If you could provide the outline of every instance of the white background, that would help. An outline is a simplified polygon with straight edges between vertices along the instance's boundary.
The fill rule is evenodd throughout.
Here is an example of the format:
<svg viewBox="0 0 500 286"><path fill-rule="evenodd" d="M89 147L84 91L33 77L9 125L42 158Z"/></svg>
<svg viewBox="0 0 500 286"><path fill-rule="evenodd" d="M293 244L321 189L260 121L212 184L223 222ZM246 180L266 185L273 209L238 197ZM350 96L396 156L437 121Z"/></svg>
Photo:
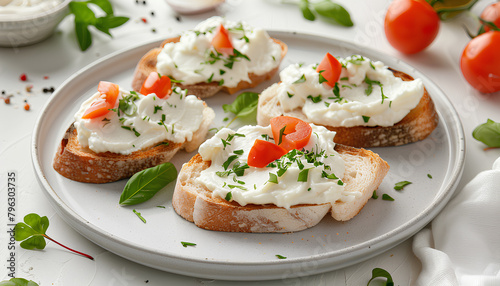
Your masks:
<svg viewBox="0 0 500 286"><path fill-rule="evenodd" d="M50 242L44 251L27 251L18 247L16 251L17 257L16 276L33 280L41 285L230 285L235 282L217 281L181 276L152 269L123 259L97 246L77 233L58 216L45 197L36 180L31 163L30 145L33 128L39 112L50 95L42 92L43 88L57 87L75 72L105 55L142 42L170 37L192 27L211 15L221 15L233 20L243 20L252 25L274 30L294 31L332 37L359 44L402 59L431 78L446 94L460 115L466 136L466 163L459 189L480 171L490 168L493 162L500 154L500 150L483 151L484 145L471 137L473 128L490 118L500 122L500 94L482 95L471 88L462 77L459 67L460 55L469 39L463 28L464 24L474 28L473 14L479 14L485 6L494 1L480 1L470 13L443 23L436 41L425 51L416 55L406 56L395 51L386 41L383 30L383 20L389 1L376 0L364 1L338 1L350 12L355 26L351 28L345 28L320 21L310 22L303 19L297 6L276 1L229 0L215 11L193 16L180 16L180 22L176 18L176 14L161 0L147 0L146 5L136 4L135 0L113 1L116 15L130 16L131 20L122 27L112 30L113 38L93 32L94 45L85 52L79 51L73 30L73 18L69 17L63 21L54 35L45 41L35 45L21 48L0 48L0 89L14 95L9 106L0 101L0 244L0 257L3 265L8 258L7 245L7 172L17 171L17 218L20 222L23 216L32 212L47 216L50 220L48 235L80 251L93 254L96 260L91 261L73 254ZM260 282L244 282L243 285L365 285L371 276L371 270L376 267L384 268L391 273L397 285L410 285L420 272L420 263L413 254L411 247L412 238L395 248L365 262L332 272L302 278ZM7 279L6 265L0 268L0 279ZM20 73L26 73L29 79L26 83L19 80ZM23 109L25 99L31 106L30 112ZM25 88L28 84L33 86L32 92L28 93ZM140 21L143 17L147 19L147 23Z"/></svg>

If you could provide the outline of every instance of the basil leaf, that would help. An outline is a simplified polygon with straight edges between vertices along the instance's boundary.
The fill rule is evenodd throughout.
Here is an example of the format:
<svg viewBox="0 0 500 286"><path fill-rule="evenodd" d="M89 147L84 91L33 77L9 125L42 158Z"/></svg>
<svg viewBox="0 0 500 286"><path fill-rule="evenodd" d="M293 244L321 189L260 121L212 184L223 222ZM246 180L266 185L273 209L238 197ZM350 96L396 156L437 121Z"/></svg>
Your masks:
<svg viewBox="0 0 500 286"><path fill-rule="evenodd" d="M244 92L237 96L237 98L230 104L225 104L222 106L224 111L232 113L238 117L243 117L247 116L251 114L257 110L258 99L259 97L258 93L250 92Z"/></svg>
<svg viewBox="0 0 500 286"><path fill-rule="evenodd" d="M390 273L383 269L379 268L374 268L372 271L372 278L368 281L367 286L369 285L371 281L377 278L382 277L380 278L385 278L387 279L386 286L394 286L394 283L390 274Z"/></svg>
<svg viewBox="0 0 500 286"><path fill-rule="evenodd" d="M325 0L316 3L312 3L314 10L320 15L333 20L339 24L344 26L349 27L353 26L353 23L347 10L342 6L338 4L334 3L329 0Z"/></svg>
<svg viewBox="0 0 500 286"><path fill-rule="evenodd" d="M1 281L0 284L0 286L39 286L37 283L31 280L29 280L29 281L23 278L12 278L9 280Z"/></svg>
<svg viewBox="0 0 500 286"><path fill-rule="evenodd" d="M372 196L373 199L378 199L378 195L376 193L377 190L374 190Z"/></svg>
<svg viewBox="0 0 500 286"><path fill-rule="evenodd" d="M488 119L486 123L480 125L475 128L472 134L475 139L485 144L490 147L500 147L500 124L490 119Z"/></svg>
<svg viewBox="0 0 500 286"><path fill-rule="evenodd" d="M383 194L382 196L382 200L393 201L394 201L394 197L393 199L390 195L386 194Z"/></svg>
<svg viewBox="0 0 500 286"><path fill-rule="evenodd" d="M144 202L148 200L156 194L160 190L168 184L176 179L177 175L177 171L175 167L172 163L168 162L157 166L140 171L132 176L127 183L120 197L119 204L124 205L132 205Z"/></svg>
<svg viewBox="0 0 500 286"><path fill-rule="evenodd" d="M114 13L113 10L111 3L107 0L89 0L86 2L94 4L100 7L107 15L111 15Z"/></svg>
<svg viewBox="0 0 500 286"><path fill-rule="evenodd" d="M95 27L99 30L107 34L112 37L111 32L110 34L109 29L114 28L115 28L122 25L127 22L130 19L126 17L119 17L112 15L106 15L108 16L96 18L98 19L97 20L95 24Z"/></svg>
<svg viewBox="0 0 500 286"><path fill-rule="evenodd" d="M75 18L75 22L84 23L87 25L93 25L95 24L97 19L96 18L94 12L89 8L85 2L79 2L73 1L69 3L69 8L71 13L74 14Z"/></svg>
<svg viewBox="0 0 500 286"><path fill-rule="evenodd" d="M315 16L310 9L308 0L301 0L299 6L299 7L302 12L304 18L310 21L314 21L316 17Z"/></svg>
<svg viewBox="0 0 500 286"><path fill-rule="evenodd" d="M89 30L88 29L88 25L83 23L77 22L75 17L75 31L80 49L84 52L92 43L92 37ZM70 2L73 3L75 2Z"/></svg>

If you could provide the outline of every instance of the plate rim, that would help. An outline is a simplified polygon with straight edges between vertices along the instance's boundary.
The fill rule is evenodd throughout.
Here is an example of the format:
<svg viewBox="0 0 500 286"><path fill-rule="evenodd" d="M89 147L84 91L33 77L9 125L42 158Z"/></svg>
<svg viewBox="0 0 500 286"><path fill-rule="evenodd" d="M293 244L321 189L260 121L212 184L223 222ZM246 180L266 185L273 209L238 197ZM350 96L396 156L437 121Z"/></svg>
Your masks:
<svg viewBox="0 0 500 286"><path fill-rule="evenodd" d="M426 79L426 89L428 83L438 92L441 103L446 104L446 110L454 125L452 129L457 133L458 140L455 154L449 154L456 162L448 180L439 190L439 195L420 214L409 221L382 235L354 246L330 252L282 260L255 262L233 262L206 260L189 257L185 257L158 251L150 247L140 246L130 242L122 240L106 230L98 227L87 221L61 199L55 190L51 186L46 177L38 154L38 143L40 136L41 126L50 108L51 104L59 95L58 90L69 84L82 74L101 64L118 57L144 49L148 47L153 48L163 41L156 38L146 42L142 42L130 47L113 52L85 66L66 79L50 97L43 107L35 123L31 143L31 156L36 178L51 203L70 226L85 237L98 245L103 245L90 238L84 229L103 239L107 239L118 247L123 247L189 263L197 263L201 265L211 264L240 267L260 267L280 265L284 266L316 260L320 261L348 255L354 251L363 252L363 249L373 248L366 259L379 253L387 250L386 245L402 242L413 235L428 224L446 205L455 191L460 181L464 167L466 149L463 127L457 112L444 92L429 78L412 66L398 58L394 58L398 64L414 71ZM369 52L379 54L384 57L391 57L383 52L347 41L333 37L291 31L275 30L268 30L269 35L278 37L280 36L310 38L359 50L365 49ZM118 253L104 246L105 249L135 262L147 265L151 267L167 271L191 276L196 273L189 272L185 273L152 265L130 258L122 253ZM240 278L233 275L226 278L218 276L204 276L206 278L231 279ZM405 233L411 225L418 225L410 235ZM257 277L261 280L280 278L279 274L271 277ZM308 273L304 275L316 274Z"/></svg>

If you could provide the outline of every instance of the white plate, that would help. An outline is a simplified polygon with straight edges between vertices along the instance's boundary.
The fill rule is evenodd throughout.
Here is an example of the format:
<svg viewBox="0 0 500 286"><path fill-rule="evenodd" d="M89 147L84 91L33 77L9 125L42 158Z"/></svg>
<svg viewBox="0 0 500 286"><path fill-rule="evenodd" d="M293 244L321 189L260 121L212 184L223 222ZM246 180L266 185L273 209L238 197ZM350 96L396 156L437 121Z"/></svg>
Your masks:
<svg viewBox="0 0 500 286"><path fill-rule="evenodd" d="M343 224L328 217L315 227L297 233L267 234L228 233L203 230L178 216L170 206L174 184L169 185L148 202L130 207L119 207L118 200L126 181L100 185L79 183L64 178L52 169L52 160L64 132L73 121L73 116L83 100L94 93L100 79L114 82L129 89L135 66L141 56L160 42L153 42L113 54L90 65L71 77L52 95L36 123L32 144L32 159L39 182L58 213L81 234L102 247L133 261L159 269L185 275L215 279L248 280L276 279L310 275L344 267L363 261L393 247L411 236L432 220L450 199L462 174L465 151L463 131L457 114L443 92L424 75L401 61L368 49L334 39L287 32L269 32L289 45L289 51L281 67L297 62L319 62L327 51L337 56L360 54L422 79L435 103L440 119L438 128L424 141L399 147L374 148L392 167L378 191L379 199L370 201L357 217ZM228 115L222 111L221 104L232 102L235 96L220 94L208 100L207 104L215 109L217 116L214 126L223 126L222 119ZM172 161L178 169L194 154L180 152ZM394 191L394 183L405 180L413 182L402 191ZM264 83L253 90L260 91L278 79L277 75L273 80ZM380 198L383 193L390 194L396 201L385 201ZM134 208L147 220L146 225L133 213ZM181 241L197 243L195 247L182 247ZM277 259L277 254L287 257L287 259Z"/></svg>

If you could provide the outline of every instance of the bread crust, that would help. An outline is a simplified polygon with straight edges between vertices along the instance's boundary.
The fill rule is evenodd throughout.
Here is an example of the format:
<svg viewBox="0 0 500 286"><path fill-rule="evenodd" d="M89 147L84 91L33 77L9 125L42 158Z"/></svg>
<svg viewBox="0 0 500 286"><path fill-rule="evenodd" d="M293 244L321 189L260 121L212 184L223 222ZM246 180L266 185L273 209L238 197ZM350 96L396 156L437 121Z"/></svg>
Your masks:
<svg viewBox="0 0 500 286"><path fill-rule="evenodd" d="M87 147L82 147L79 143L76 129L73 124L67 129L54 157L53 167L58 173L67 178L75 181L100 184L112 182L127 178L140 171L169 161L179 150L184 149L188 152L196 150L201 143L205 140L208 129L215 115L211 108L205 108L203 112L203 119L200 128L194 133L191 141L187 141L183 143L176 143L169 141L162 142L150 147L139 150L127 155L109 152L96 153Z"/></svg>
<svg viewBox="0 0 500 286"><path fill-rule="evenodd" d="M424 94L416 107L409 112L402 120L391 126L382 126L368 127L364 126L344 127L338 127L322 125L328 129L336 132L335 141L340 144L361 148L395 146L402 145L422 140L431 134L433 130L437 127L439 120L434 104L426 89L424 89ZM269 125L270 119L277 116L285 115L299 118L307 122L307 118L300 108L289 112L283 111L276 96L277 83L263 92L259 98L257 118L258 124L264 126ZM392 70L395 76L402 78L405 81L412 81L413 77L400 71Z"/></svg>
<svg viewBox="0 0 500 286"><path fill-rule="evenodd" d="M279 68L279 63L277 67L262 75L257 75L250 72L248 76L251 82L244 81L240 81L237 86L231 88L223 86L219 86L219 83L214 81L210 83L203 82L192 85L188 85L176 84L183 89L187 89L189 94L195 95L202 99L213 96L220 91L223 90L230 94L233 94L243 89L252 88L264 81L270 79L275 75ZM155 48L151 50L142 57L135 69L132 84L133 90L139 92L144 81L151 72L156 72L157 57L166 43L175 43L180 41L180 36L178 37L166 39L159 48ZM281 49L281 59L283 59L286 54L288 49L286 44L276 39L271 39L276 43L280 45Z"/></svg>
<svg viewBox="0 0 500 286"><path fill-rule="evenodd" d="M212 192L196 182L196 178L200 176L200 172L210 167L211 161L204 161L199 153L184 165L179 173L172 200L173 208L179 215L187 220L195 223L198 227L210 230L233 232L290 232L303 230L315 226L329 211L334 219L341 221L346 221L358 214L378 187L389 170L389 165L376 154L370 151L336 144L335 148L346 163L346 174L343 179L346 191L358 191L362 194L355 200L348 202L336 202L333 206L329 203L313 205L309 204L296 205L288 209L269 204L265 205L250 204L243 206L234 201L230 202L217 197L212 197Z"/></svg>

